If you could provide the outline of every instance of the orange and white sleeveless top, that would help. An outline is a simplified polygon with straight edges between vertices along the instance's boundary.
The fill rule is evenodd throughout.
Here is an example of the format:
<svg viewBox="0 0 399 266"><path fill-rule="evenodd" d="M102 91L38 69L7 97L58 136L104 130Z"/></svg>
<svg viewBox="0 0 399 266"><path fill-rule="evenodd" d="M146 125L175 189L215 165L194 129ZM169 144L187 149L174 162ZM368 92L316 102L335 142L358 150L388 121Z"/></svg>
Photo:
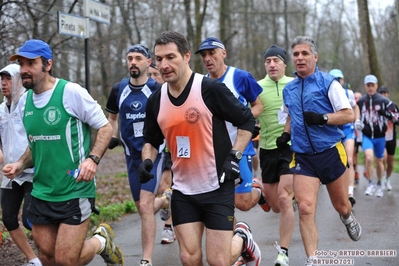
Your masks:
<svg viewBox="0 0 399 266"><path fill-rule="evenodd" d="M182 193L188 195L194 195L213 191L219 188L213 141L212 122L212 114L203 100L201 86L204 75L195 74L191 90L185 102L180 106L176 106L171 103L168 96L167 82L161 87L160 110L157 119L159 125L165 137L167 146L171 154L172 159L173 183L172 188L178 190Z"/></svg>

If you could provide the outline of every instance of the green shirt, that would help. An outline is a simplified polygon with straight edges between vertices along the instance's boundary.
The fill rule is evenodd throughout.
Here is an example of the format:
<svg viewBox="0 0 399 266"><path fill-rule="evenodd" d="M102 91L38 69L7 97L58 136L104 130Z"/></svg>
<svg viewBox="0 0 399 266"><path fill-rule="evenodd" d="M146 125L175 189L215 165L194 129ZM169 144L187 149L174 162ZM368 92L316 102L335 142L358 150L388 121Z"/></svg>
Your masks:
<svg viewBox="0 0 399 266"><path fill-rule="evenodd" d="M90 128L87 124L83 123L77 118L67 113L63 104L63 97L65 85L67 81L60 79L53 92L48 103L44 107L40 108L35 107L33 100L33 94L32 89L28 91L23 117L23 121L27 134L35 170L33 181L33 188L31 195L44 201L59 202L77 198L95 198L95 183L94 179L89 182L77 182L71 173L77 169L82 161L86 158L90 151Z"/></svg>
<svg viewBox="0 0 399 266"><path fill-rule="evenodd" d="M260 125L261 129L260 134L260 142L259 144L260 148L269 150L277 148L276 144L276 140L283 132L286 120L287 114L283 112L282 108L283 102L283 95L282 93L283 89L287 83L293 80L293 78L284 75L278 82L273 81L268 75L263 79L258 81L258 83L263 89L262 93L259 96L261 101L263 105L263 111L258 118Z"/></svg>

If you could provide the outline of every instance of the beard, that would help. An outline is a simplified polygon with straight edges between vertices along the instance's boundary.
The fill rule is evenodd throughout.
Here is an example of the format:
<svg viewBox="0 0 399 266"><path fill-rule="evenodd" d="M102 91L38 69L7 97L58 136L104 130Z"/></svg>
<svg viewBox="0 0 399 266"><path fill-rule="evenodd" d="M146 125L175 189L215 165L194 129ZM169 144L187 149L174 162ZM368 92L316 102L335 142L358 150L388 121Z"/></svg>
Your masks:
<svg viewBox="0 0 399 266"><path fill-rule="evenodd" d="M139 68L131 68L130 75L132 78L136 79L140 77L141 76L141 72ZM137 71L132 71L135 70Z"/></svg>
<svg viewBox="0 0 399 266"><path fill-rule="evenodd" d="M28 89L32 89L36 86L35 85L33 81L24 81L22 84L24 88Z"/></svg>

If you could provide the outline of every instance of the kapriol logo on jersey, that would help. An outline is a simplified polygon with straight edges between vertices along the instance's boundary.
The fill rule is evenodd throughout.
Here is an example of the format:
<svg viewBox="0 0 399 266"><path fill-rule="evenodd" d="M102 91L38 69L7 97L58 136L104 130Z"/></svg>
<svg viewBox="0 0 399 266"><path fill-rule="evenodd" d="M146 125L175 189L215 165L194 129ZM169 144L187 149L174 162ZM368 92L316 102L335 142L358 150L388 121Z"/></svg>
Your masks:
<svg viewBox="0 0 399 266"><path fill-rule="evenodd" d="M59 109L57 107L51 106L52 107L48 107L44 112L43 117L45 122L49 125L55 125L60 121L61 117L61 113Z"/></svg>

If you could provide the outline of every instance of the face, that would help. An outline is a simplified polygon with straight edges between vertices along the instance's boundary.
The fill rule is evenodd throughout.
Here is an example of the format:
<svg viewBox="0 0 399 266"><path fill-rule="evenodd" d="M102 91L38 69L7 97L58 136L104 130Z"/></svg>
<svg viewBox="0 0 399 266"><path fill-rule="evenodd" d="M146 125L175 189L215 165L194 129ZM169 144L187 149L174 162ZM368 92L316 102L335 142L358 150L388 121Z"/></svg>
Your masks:
<svg viewBox="0 0 399 266"><path fill-rule="evenodd" d="M372 94L373 96L376 92L378 88L378 84L376 83L368 83L364 85L366 93L371 96Z"/></svg>
<svg viewBox="0 0 399 266"><path fill-rule="evenodd" d="M143 75L147 75L147 70L151 62L151 59L149 59L141 53L137 52L131 52L127 54L127 64L129 71L131 77L135 79L136 79Z"/></svg>
<svg viewBox="0 0 399 266"><path fill-rule="evenodd" d="M380 94L384 96L389 98L389 92L381 92Z"/></svg>
<svg viewBox="0 0 399 266"><path fill-rule="evenodd" d="M221 77L224 73L225 72L224 65L224 60L226 57L226 51L220 48L214 48L216 49L202 50L200 53L204 65L212 78L217 78Z"/></svg>
<svg viewBox="0 0 399 266"><path fill-rule="evenodd" d="M266 72L272 80L277 81L283 77L285 73L286 65L279 57L275 56L271 56L267 57L264 64L265 66Z"/></svg>
<svg viewBox="0 0 399 266"><path fill-rule="evenodd" d="M155 80L156 82L160 83L164 83L164 81L161 76L160 72L156 69L152 67L149 67L148 70L148 76Z"/></svg>
<svg viewBox="0 0 399 266"><path fill-rule="evenodd" d="M46 82L46 78L49 74L48 73L52 66L52 60L50 59L48 60L48 64L43 70L43 63L41 58L31 59L26 58L22 57L18 57L18 62L20 66L20 73L23 86L27 89L40 89L40 86Z"/></svg>
<svg viewBox="0 0 399 266"><path fill-rule="evenodd" d="M318 59L318 55L316 54L317 55L312 54L311 50L310 49L310 45L306 44L297 44L293 49L293 60L294 66L297 72L300 77L304 78L314 73L314 72L316 68L316 64Z"/></svg>
<svg viewBox="0 0 399 266"><path fill-rule="evenodd" d="M161 74L163 81L173 84L178 82L180 78L184 76L189 69L188 63L192 53L188 52L183 56L181 55L175 43L169 43L165 45L156 45L154 49L156 64L157 68Z"/></svg>
<svg viewBox="0 0 399 266"><path fill-rule="evenodd" d="M11 98L12 94L12 77L9 75L5 74L1 74L1 90L3 95L7 98Z"/></svg>

